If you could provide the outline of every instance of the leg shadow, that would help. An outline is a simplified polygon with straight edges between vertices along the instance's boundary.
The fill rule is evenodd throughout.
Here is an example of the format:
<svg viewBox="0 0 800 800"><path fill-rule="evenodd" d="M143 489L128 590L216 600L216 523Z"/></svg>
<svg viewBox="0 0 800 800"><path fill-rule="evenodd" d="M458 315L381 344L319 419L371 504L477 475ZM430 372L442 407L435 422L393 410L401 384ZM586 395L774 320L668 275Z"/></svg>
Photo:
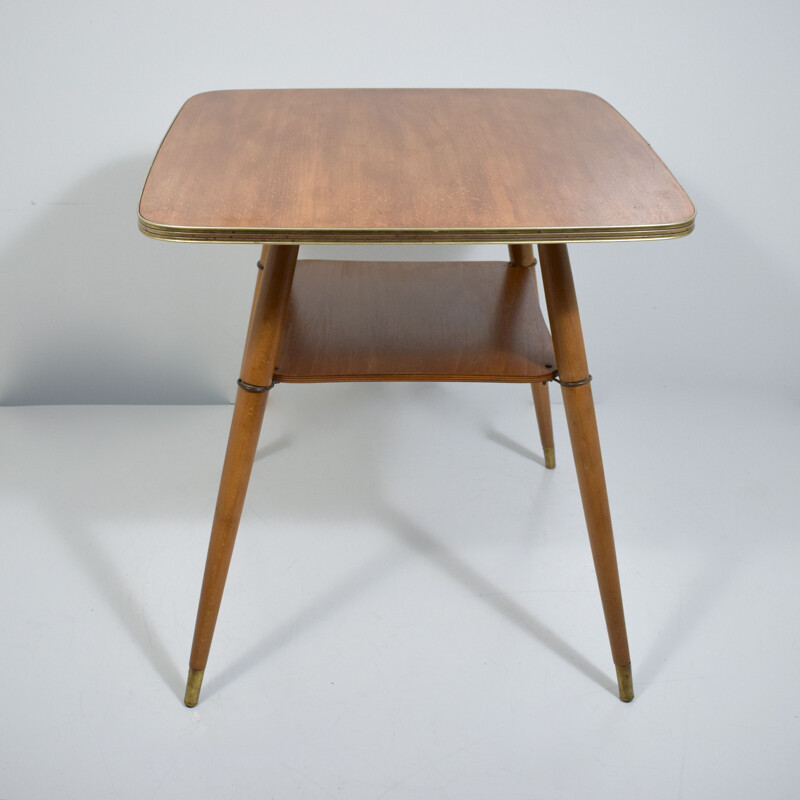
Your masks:
<svg viewBox="0 0 800 800"><path fill-rule="evenodd" d="M503 617L530 635L580 672L603 688L616 695L617 685L599 669L547 626L531 615L529 611L506 595L501 588L489 581L402 513L392 509L386 509L385 517L391 525L391 529L404 544L426 558L452 579L470 591Z"/></svg>
<svg viewBox="0 0 800 800"><path fill-rule="evenodd" d="M233 663L214 676L203 689L203 696L207 699L238 677L254 668L276 651L289 644L298 637L334 614L370 585L396 568L399 562L396 551L374 558L329 590L319 595L316 599L280 625L261 641Z"/></svg>
<svg viewBox="0 0 800 800"><path fill-rule="evenodd" d="M113 612L138 648L148 659L165 684L179 696L183 696L183 676L164 643L156 634L148 621L144 609L136 600L129 582L103 549L100 537L92 535L86 526L74 522L70 527L64 530L61 540L69 550L77 563ZM54 529L62 530L62 526L54 525Z"/></svg>
<svg viewBox="0 0 800 800"><path fill-rule="evenodd" d="M496 430L492 428L486 427L485 432L488 439L527 459L535 462L544 467L545 463L543 455L538 454L516 441Z"/></svg>

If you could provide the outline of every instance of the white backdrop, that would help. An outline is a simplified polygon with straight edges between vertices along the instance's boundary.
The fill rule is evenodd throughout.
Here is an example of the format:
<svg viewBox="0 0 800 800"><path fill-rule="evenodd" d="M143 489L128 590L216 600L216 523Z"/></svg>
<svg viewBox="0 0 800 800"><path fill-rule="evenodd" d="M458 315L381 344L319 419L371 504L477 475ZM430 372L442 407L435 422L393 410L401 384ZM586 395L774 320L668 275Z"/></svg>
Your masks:
<svg viewBox="0 0 800 800"><path fill-rule="evenodd" d="M598 93L620 110L655 148L690 194L698 209L697 232L686 240L662 243L579 245L572 252L589 351L598 393L634 389L637 382L712 386L724 392L768 380L769 390L797 396L796 313L800 285L793 256L800 164L797 153L800 7L794 2L684 1L658 4L632 0L550 3L523 1L290 2L115 2L87 0L76 3L3 3L0 57L0 404L70 403L217 403L232 398L258 248L169 244L146 240L135 227L138 196L153 154L182 101L194 93L217 88L375 86L576 88ZM433 257L452 257L452 250L434 248ZM503 248L488 248L488 256L504 258Z"/></svg>

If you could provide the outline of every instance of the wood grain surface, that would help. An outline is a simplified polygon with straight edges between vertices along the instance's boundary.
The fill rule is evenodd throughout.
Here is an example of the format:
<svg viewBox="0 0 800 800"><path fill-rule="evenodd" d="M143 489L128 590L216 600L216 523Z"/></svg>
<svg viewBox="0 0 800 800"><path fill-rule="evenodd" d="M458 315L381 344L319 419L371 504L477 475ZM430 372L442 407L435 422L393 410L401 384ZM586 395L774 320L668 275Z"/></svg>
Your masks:
<svg viewBox="0 0 800 800"><path fill-rule="evenodd" d="M329 90L248 90L208 92L188 99L171 126L154 161L141 198L139 224L144 233L159 239L304 243L349 242L497 242L669 238L688 234L693 228L694 207L678 183L642 137L606 101L585 92L554 90L333 89Z"/></svg>
<svg viewBox="0 0 800 800"><path fill-rule="evenodd" d="M275 381L304 382L400 380L440 380L526 382L545 381L553 376L556 366L551 341L538 302L534 277L530 269L499 262L357 262L300 260L297 264L285 327L274 373Z"/></svg>

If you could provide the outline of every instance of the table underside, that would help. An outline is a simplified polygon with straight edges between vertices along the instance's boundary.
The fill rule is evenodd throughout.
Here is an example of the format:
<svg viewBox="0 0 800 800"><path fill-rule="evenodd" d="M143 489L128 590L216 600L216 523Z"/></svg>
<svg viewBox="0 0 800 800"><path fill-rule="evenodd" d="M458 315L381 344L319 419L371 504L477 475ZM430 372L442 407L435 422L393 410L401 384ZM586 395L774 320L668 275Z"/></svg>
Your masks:
<svg viewBox="0 0 800 800"><path fill-rule="evenodd" d="M420 381L539 382L554 378L556 364L551 339L540 308L533 270L503 262L373 262L298 260L274 377L275 382Z"/></svg>

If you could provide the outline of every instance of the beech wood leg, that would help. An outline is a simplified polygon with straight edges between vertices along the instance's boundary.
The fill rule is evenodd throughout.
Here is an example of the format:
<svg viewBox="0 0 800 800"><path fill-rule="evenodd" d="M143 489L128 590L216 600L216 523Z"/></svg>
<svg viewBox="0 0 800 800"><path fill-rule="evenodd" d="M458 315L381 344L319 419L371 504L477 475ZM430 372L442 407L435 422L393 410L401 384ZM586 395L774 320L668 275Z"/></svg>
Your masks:
<svg viewBox="0 0 800 800"><path fill-rule="evenodd" d="M634 697L631 666L611 520L586 356L575 291L566 244L540 244L539 249L544 289L569 431L590 542L613 658L617 671L620 699L628 703Z"/></svg>
<svg viewBox="0 0 800 800"><path fill-rule="evenodd" d="M532 383L531 387L539 431L545 462L545 468L554 469L556 465L549 389L547 383Z"/></svg>
<svg viewBox="0 0 800 800"><path fill-rule="evenodd" d="M262 247L262 252L257 264L257 274L249 319L245 341L245 347L243 353L243 358L240 374L242 376L245 365L245 360L247 353L247 343L249 340L252 328L253 320L256 310L265 266L267 263L269 249L269 245L265 244Z"/></svg>
<svg viewBox="0 0 800 800"><path fill-rule="evenodd" d="M229 439L222 474L198 609L184 704L191 707L197 704L249 481L277 356L299 248L292 245L270 246L266 263L257 283L257 296L253 307Z"/></svg>
<svg viewBox="0 0 800 800"><path fill-rule="evenodd" d="M262 246L262 252L257 264L258 270L248 325L246 343L249 339L253 321L259 296L260 289L265 267L268 261L269 245L266 244ZM243 355L243 357L246 353L246 347Z"/></svg>
<svg viewBox="0 0 800 800"><path fill-rule="evenodd" d="M531 385L535 410L546 467L551 470L556 466L550 401L548 388L546 383L532 383ZM533 268L536 264L532 244L510 244L508 247L510 263L515 266L530 268L535 286L536 280Z"/></svg>

